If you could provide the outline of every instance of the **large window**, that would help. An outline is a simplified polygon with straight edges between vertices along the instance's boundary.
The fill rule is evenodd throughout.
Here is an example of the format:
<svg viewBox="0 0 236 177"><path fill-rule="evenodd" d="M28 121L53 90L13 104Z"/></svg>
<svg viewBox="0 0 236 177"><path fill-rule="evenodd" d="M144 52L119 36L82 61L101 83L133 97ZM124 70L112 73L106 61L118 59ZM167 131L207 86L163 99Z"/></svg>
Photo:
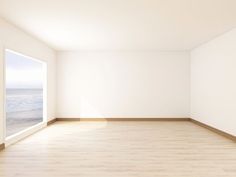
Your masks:
<svg viewBox="0 0 236 177"><path fill-rule="evenodd" d="M44 89L45 64L39 61L12 51L6 49L5 62L5 70L6 76L5 80L6 84L6 102L5 106L6 114L6 136L8 137L22 131L39 123L43 121L44 111Z"/></svg>

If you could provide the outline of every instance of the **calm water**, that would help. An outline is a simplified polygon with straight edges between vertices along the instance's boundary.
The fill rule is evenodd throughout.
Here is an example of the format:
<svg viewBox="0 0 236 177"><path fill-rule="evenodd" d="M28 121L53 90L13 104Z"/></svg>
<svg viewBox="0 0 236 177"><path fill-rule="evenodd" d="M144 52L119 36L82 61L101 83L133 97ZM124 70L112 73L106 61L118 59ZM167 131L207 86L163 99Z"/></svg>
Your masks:
<svg viewBox="0 0 236 177"><path fill-rule="evenodd" d="M41 110L43 109L43 90L41 89L7 89L6 92L7 97L6 100L6 109L7 113L23 111Z"/></svg>
<svg viewBox="0 0 236 177"><path fill-rule="evenodd" d="M34 125L40 122L42 122L43 118L43 90L41 89L7 89L6 92L6 111L7 119L6 123L7 129L7 136L14 134L18 132Z"/></svg>

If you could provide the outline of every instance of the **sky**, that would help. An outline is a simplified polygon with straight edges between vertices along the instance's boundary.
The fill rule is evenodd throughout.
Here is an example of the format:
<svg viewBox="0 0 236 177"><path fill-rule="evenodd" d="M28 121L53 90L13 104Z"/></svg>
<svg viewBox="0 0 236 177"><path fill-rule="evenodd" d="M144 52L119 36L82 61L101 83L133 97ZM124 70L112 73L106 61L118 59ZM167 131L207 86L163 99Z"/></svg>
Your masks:
<svg viewBox="0 0 236 177"><path fill-rule="evenodd" d="M9 51L6 51L5 59L6 63L6 87L7 89L12 88L16 89L17 88L21 89L24 88L34 89L35 88L37 89L42 88L43 84L43 64L39 62L32 60L28 58Z"/></svg>

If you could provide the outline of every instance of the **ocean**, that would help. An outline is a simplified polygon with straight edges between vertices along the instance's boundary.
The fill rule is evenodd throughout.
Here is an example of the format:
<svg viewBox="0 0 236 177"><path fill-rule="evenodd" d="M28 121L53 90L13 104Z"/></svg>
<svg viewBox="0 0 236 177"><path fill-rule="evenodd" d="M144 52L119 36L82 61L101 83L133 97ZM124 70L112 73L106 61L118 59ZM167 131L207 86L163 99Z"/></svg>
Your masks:
<svg viewBox="0 0 236 177"><path fill-rule="evenodd" d="M6 92L6 118L7 136L14 134L18 132L43 121L43 90L41 89L7 89Z"/></svg>
<svg viewBox="0 0 236 177"><path fill-rule="evenodd" d="M6 111L7 113L23 111L40 110L38 109L42 110L43 108L43 90L41 89L7 89L6 92Z"/></svg>

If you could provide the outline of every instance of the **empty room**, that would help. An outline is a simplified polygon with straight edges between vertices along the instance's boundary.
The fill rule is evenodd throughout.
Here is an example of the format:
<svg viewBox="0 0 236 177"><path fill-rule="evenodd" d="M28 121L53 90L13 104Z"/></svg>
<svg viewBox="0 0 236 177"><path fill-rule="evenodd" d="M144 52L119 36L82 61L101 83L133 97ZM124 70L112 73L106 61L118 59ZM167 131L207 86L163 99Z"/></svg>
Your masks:
<svg viewBox="0 0 236 177"><path fill-rule="evenodd" d="M0 177L236 177L236 0L0 0Z"/></svg>

